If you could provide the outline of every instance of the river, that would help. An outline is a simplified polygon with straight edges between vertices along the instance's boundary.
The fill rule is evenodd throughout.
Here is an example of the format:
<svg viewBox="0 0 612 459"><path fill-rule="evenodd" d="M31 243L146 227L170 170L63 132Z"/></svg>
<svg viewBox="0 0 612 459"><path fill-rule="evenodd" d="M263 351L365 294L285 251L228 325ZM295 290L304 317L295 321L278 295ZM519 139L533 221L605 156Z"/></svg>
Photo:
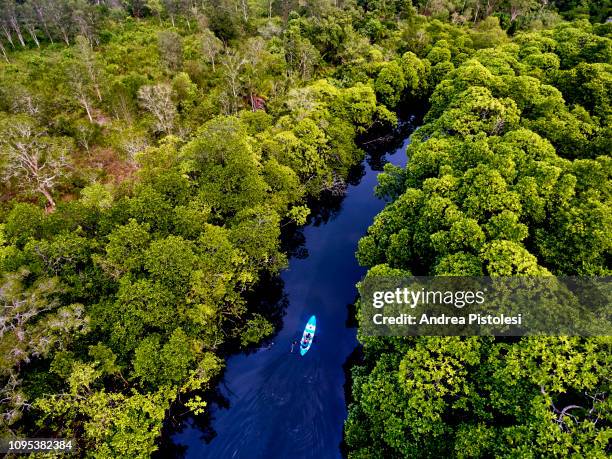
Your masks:
<svg viewBox="0 0 612 459"><path fill-rule="evenodd" d="M283 458L340 458L344 421L346 417L344 365L357 346L356 333L349 310L357 295L355 285L365 273L365 269L359 266L355 258L357 243L385 204L373 194L382 165L387 161L400 166L406 165L406 148L413 128L409 120L389 144L382 148L370 149L364 144L367 156L343 198L320 210L303 230L303 244L297 252L301 255L290 257L289 268L282 272L277 286L283 287L284 310L280 331L265 347L256 352L231 356L228 360L220 390L224 402L211 405L210 429L202 429L190 418L172 436L172 440L181 457L221 459L232 458L266 459ZM302 358L298 352L290 352L292 340L300 337L307 320L313 313L317 319L316 337L309 352Z"/></svg>

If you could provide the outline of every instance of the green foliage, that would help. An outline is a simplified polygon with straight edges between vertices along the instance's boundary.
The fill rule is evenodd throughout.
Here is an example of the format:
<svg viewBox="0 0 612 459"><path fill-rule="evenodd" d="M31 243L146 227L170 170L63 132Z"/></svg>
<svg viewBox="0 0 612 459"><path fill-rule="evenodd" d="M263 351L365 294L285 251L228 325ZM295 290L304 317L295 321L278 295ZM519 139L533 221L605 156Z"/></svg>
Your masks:
<svg viewBox="0 0 612 459"><path fill-rule="evenodd" d="M259 314L255 314L253 318L247 321L245 328L241 334L241 344L244 346L261 341L264 338L270 335L274 332L274 328L264 317Z"/></svg>
<svg viewBox="0 0 612 459"><path fill-rule="evenodd" d="M0 339L4 357L1 370L2 431L31 435L36 423L55 435L74 437L92 457L149 457L168 409L175 400L199 415L205 410L207 393L224 362L216 355L221 344L231 349L254 345L275 331L267 318L250 310L244 297L262 273L277 273L288 262L280 249L280 227L288 222L304 225L310 213L305 200L343 185L351 167L364 157L355 139L372 127L391 127L397 116L377 101L376 91L367 79L346 85L329 77L328 70L350 56L362 66L361 49L375 51L347 20L321 5L311 7L313 14L325 15L322 27L312 18L262 20L277 6L246 2L238 8L223 1L205 5L186 2L132 1L114 5L58 2L27 10L34 3L27 1L17 10L2 8L0 23L8 26L0 42L0 57L10 62L0 68L0 165L5 199L0 237L4 305L17 316L7 316ZM32 39L18 52L10 41L25 29ZM411 90L419 86L417 73L406 70Z"/></svg>
<svg viewBox="0 0 612 459"><path fill-rule="evenodd" d="M402 69L398 63L394 61L391 61L384 66L379 73L375 82L376 91L382 103L392 108L396 107L407 83L403 74Z"/></svg>
<svg viewBox="0 0 612 459"><path fill-rule="evenodd" d="M405 169L388 166L379 178L377 193L392 199L359 242L357 259L370 269L367 276L388 276L404 272L443 276L609 275L612 225L610 190L609 150L600 151L598 145L607 144L607 125L610 91L604 90L610 57L606 54L610 40L591 33L590 27L583 24L563 24L550 31L518 35L514 44L479 51L443 77L434 90L425 125L415 132L407 152L409 161ZM344 429L350 457L606 457L609 427L600 420L610 418L608 365L610 340L606 337L527 337L516 340L476 337L451 337L383 338L363 336L365 362L352 368L353 399ZM490 47L498 34L494 21L483 21L478 29L486 42ZM444 62L453 56L436 46L426 56L433 62Z"/></svg>
<svg viewBox="0 0 612 459"><path fill-rule="evenodd" d="M69 420L82 416L87 420L84 440L93 446L90 457L99 458L106 458L111 456L141 458L147 458L157 448L153 441L158 436L159 426L165 416L170 401L173 397L172 391L166 388L147 394L140 394L136 392L127 395L102 391L93 392L84 397L74 394L70 396L58 396L48 399L39 399L36 407L42 411L42 420L62 417ZM74 434L74 429L67 425L60 428L65 435Z"/></svg>
<svg viewBox="0 0 612 459"><path fill-rule="evenodd" d="M522 0L496 3L372 1L345 4L211 1L37 2L2 2L0 53L0 169L3 201L0 240L3 316L0 336L2 432L31 437L42 428L55 436L75 437L92 457L150 457L170 406L178 400L197 415L205 411L207 393L223 366L218 347L251 346L274 332L269 319L252 311L244 296L264 272L275 273L287 264L279 243L282 224L308 221L308 198L344 189L349 170L365 156L354 140L368 130L395 126L398 117L392 112L432 98L425 125L414 135L407 169L386 166L376 193L392 200L360 242L357 257L375 275L406 275L410 272L449 275L556 273L608 275L610 254L610 41L606 27L581 20L530 33L556 22L552 9ZM606 438L588 412L607 414L599 395L606 390L601 361L605 342L523 340L515 346L483 340L425 340L366 340L366 367L355 367L355 401L347 422L347 441L353 457L478 456L565 456L574 448L583 456L600 457ZM554 2L566 16L606 16L588 3ZM592 405L568 415L556 412L565 397L593 397ZM550 379L558 366L568 378ZM503 427L492 421L497 415L510 420ZM528 373L540 364L537 381ZM502 28L516 34L512 42Z"/></svg>

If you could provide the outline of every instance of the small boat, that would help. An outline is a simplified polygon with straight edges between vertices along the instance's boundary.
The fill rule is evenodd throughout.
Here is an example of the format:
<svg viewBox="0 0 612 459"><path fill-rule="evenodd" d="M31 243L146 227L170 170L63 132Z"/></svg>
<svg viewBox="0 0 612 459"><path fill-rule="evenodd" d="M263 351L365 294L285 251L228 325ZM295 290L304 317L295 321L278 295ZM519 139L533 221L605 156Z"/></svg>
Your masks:
<svg viewBox="0 0 612 459"><path fill-rule="evenodd" d="M311 346L314 336L316 328L316 318L313 314L308 321L305 327L302 338L300 342L300 353L303 357L307 353Z"/></svg>

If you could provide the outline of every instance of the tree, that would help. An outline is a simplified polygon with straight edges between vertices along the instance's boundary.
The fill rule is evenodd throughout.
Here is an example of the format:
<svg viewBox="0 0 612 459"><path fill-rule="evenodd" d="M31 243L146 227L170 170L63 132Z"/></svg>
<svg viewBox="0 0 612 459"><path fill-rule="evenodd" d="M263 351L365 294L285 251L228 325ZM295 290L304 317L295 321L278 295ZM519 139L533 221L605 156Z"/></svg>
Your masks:
<svg viewBox="0 0 612 459"><path fill-rule="evenodd" d="M186 380L196 358L193 344L182 328L177 328L170 336L167 342L161 345L157 336L154 335L142 342L135 351L134 364L135 374L144 381L157 387L164 385L178 384Z"/></svg>
<svg viewBox="0 0 612 459"><path fill-rule="evenodd" d="M182 68L183 54L182 39L177 33L170 31L163 31L158 34L158 47L161 60L168 69L172 71L177 71Z"/></svg>
<svg viewBox="0 0 612 459"><path fill-rule="evenodd" d="M509 2L510 10L510 20L513 22L523 15L528 14L539 6L539 2L532 0L512 0Z"/></svg>
<svg viewBox="0 0 612 459"><path fill-rule="evenodd" d="M298 73L302 79L306 80L311 76L320 59L320 53L313 45L308 38L302 37L299 27L291 25L285 33L284 39L286 54L286 58L289 68L293 71Z"/></svg>
<svg viewBox="0 0 612 459"><path fill-rule="evenodd" d="M101 81L99 66L96 60L95 54L91 47L90 42L83 36L80 35L76 37L75 42L77 54L77 59L82 68L84 73L88 78L89 82L93 87L99 102L102 102L102 96L100 88L100 79Z"/></svg>
<svg viewBox="0 0 612 459"><path fill-rule="evenodd" d="M2 11L1 25L6 37L13 47L12 33L14 31L22 47L25 47L25 43L21 29L20 22L18 15L18 8L17 3L13 0L3 0L0 4L0 11Z"/></svg>
<svg viewBox="0 0 612 459"><path fill-rule="evenodd" d="M0 360L0 390L2 410L0 417L3 427L10 426L20 419L24 411L33 407L23 390L18 368L32 360L48 356L54 348L65 346L78 335L87 331L88 319L85 315L83 306L77 304L62 306L59 297L63 289L57 277L42 278L28 286L28 277L31 273L23 268L18 271L4 275L0 291L0 307L3 311L0 315L0 348L2 352Z"/></svg>
<svg viewBox="0 0 612 459"><path fill-rule="evenodd" d="M213 72L215 72L215 62L216 56L220 53L223 48L223 43L215 35L210 29L203 29L201 36L201 41L203 53L208 62L212 65Z"/></svg>
<svg viewBox="0 0 612 459"><path fill-rule="evenodd" d="M73 22L72 19L72 12L67 1L45 0L40 0L44 2L44 9L40 10L45 12L49 19L50 25L55 32L58 32L65 44L69 46L72 33Z"/></svg>
<svg viewBox="0 0 612 459"><path fill-rule="evenodd" d="M252 319L249 320L241 334L241 345L244 346L251 344L260 342L264 338L270 335L274 332L274 326L259 314L255 314Z"/></svg>
<svg viewBox="0 0 612 459"><path fill-rule="evenodd" d="M161 0L164 6L166 12L171 21L173 27L175 27L175 18L178 14L182 12L182 8L186 2L179 0Z"/></svg>
<svg viewBox="0 0 612 459"><path fill-rule="evenodd" d="M33 120L25 116L18 115L4 120L0 128L3 134L0 143L5 162L2 174L5 180L12 182L17 181L20 187L41 193L46 199L50 209L55 209L55 202L52 196L52 191L60 179L66 176L69 160L69 154L72 149L72 143L68 138L50 137L43 130L38 128Z"/></svg>
<svg viewBox="0 0 612 459"><path fill-rule="evenodd" d="M172 99L172 88L167 84L143 85L138 91L138 97L142 106L154 116L155 120L155 130L167 134L171 134L174 130L177 113L176 107Z"/></svg>
<svg viewBox="0 0 612 459"><path fill-rule="evenodd" d="M132 271L137 272L142 266L144 262L144 252L148 246L150 239L147 226L138 224L135 219L130 219L129 223L118 227L111 232L108 237L109 242L106 246L106 257L103 265L112 268L112 275L118 277L123 274Z"/></svg>
<svg viewBox="0 0 612 459"><path fill-rule="evenodd" d="M57 278L48 279L29 289L24 283L30 273L23 268L20 272L4 276L1 296L3 312L0 322L0 340L6 345L12 342L16 347L12 349L5 349L2 368L2 374L11 369L23 361L29 361L33 354L46 352L50 343L42 345L37 341L41 336L29 336L27 340L25 335L34 332L33 324L47 312L56 310L60 305L57 296L61 289ZM18 339L10 339L11 336ZM46 339L50 341L50 337Z"/></svg>
<svg viewBox="0 0 612 459"><path fill-rule="evenodd" d="M267 186L261 174L261 165L257 153L247 134L244 125L234 116L219 116L205 123L199 131L197 136L181 150L183 155L195 162L195 174L201 184L201 195L214 214L227 217L233 216L241 210L253 207L262 202L266 194Z"/></svg>
<svg viewBox="0 0 612 459"><path fill-rule="evenodd" d="M98 45L99 43L97 33L100 19L98 14L98 10L92 5L82 2L78 2L76 9L74 6L70 7L72 23L76 29L74 33L78 32L81 36L85 36L91 46Z"/></svg>
<svg viewBox="0 0 612 459"><path fill-rule="evenodd" d="M9 61L8 56L5 48L2 42L0 40L0 51L5 60L7 64L10 64L10 59Z"/></svg>
<svg viewBox="0 0 612 459"><path fill-rule="evenodd" d="M49 23L49 9L47 4L48 0L30 0L26 5L32 9L35 14L47 37L51 43L54 43L53 37L50 31L48 21Z"/></svg>
<svg viewBox="0 0 612 459"><path fill-rule="evenodd" d="M377 77L375 83L375 89L382 103L383 103L390 108L395 108L402 96L407 83L406 82L402 69L398 63L394 61L384 64Z"/></svg>
<svg viewBox="0 0 612 459"><path fill-rule="evenodd" d="M223 68L223 73L228 89L229 104L228 105L228 114L233 114L237 112L240 104L239 100L242 87L242 82L240 78L242 70L246 63L246 60L240 53L230 49L221 59L221 64Z"/></svg>
<svg viewBox="0 0 612 459"><path fill-rule="evenodd" d="M147 9L156 15L157 15L160 25L162 24L162 19L161 14L163 10L163 6L161 0L146 0L146 5Z"/></svg>
<svg viewBox="0 0 612 459"><path fill-rule="evenodd" d="M33 7L30 3L27 3L20 5L19 14L22 23L32 39L35 43L38 48L40 47L40 43L37 35L37 31L39 19Z"/></svg>
<svg viewBox="0 0 612 459"><path fill-rule="evenodd" d="M95 384L100 376L99 372L88 371L91 367L79 366L74 369L71 379L75 381L73 393L54 395L37 400L36 407L42 411L41 425L46 420L54 430L68 435L75 431L77 419L86 419L83 441L90 447L94 458L101 459L115 455L141 459L149 457L159 447L154 443L160 433L162 422L171 401L174 397L175 390L171 387L163 387L154 392L142 394L134 390L127 394L102 390L92 390L91 386ZM65 421L58 425L55 419L65 418Z"/></svg>
<svg viewBox="0 0 612 459"><path fill-rule="evenodd" d="M68 77L70 86L75 98L82 106L85 110L90 123L94 122L92 114L93 106L90 82L88 76L84 71L83 67L77 62L73 62L68 68Z"/></svg>

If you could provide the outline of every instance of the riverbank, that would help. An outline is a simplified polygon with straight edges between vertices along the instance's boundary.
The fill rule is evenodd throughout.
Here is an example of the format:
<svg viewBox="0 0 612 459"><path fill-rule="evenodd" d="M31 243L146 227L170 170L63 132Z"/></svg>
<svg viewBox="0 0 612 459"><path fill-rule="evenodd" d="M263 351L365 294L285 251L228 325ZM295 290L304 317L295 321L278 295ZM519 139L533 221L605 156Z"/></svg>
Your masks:
<svg viewBox="0 0 612 459"><path fill-rule="evenodd" d="M219 389L220 398L211 406L210 417L191 418L169 435L173 439L176 452L186 446L186 457L241 457L249 452L250 457L287 457L308 450L328 458L331 453L341 457L342 427L346 414L345 391L345 364L357 346L356 331L349 308L356 296L355 284L365 272L357 265L354 255L357 241L375 214L385 204L373 194L377 176L386 161L405 166L405 148L417 118L402 123L386 143L362 141L368 155L361 165L352 169L345 196L327 194L314 206L308 225L298 231L286 232L283 239L284 246L291 256L288 269L278 278L256 289L253 299L269 308L271 297L276 300L276 308L269 309L270 317L282 317L282 325L277 334L255 351L230 356ZM311 313L316 313L318 322L317 338L310 353L303 360L290 353L290 343ZM169 444L159 452L166 455L172 450Z"/></svg>

